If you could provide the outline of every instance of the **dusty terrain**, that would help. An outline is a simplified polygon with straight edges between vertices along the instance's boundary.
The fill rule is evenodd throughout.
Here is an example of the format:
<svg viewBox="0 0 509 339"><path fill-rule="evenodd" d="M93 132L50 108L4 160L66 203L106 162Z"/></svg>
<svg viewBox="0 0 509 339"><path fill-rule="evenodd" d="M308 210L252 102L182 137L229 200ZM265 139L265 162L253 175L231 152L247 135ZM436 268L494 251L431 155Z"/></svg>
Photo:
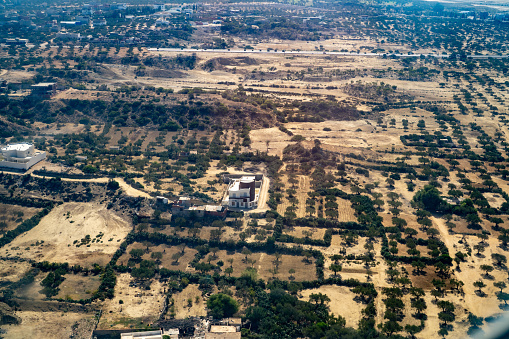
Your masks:
<svg viewBox="0 0 509 339"><path fill-rule="evenodd" d="M28 232L18 237L7 246L0 250L0 256L15 256L43 261L58 262L67 262L71 265L75 264L90 265L97 263L104 265L108 262L110 257L116 250L131 228L128 222L106 209L105 205L86 203L65 203L54 208L38 225ZM77 247L88 234L90 242ZM31 248L31 245L39 241L45 241L41 245Z"/></svg>

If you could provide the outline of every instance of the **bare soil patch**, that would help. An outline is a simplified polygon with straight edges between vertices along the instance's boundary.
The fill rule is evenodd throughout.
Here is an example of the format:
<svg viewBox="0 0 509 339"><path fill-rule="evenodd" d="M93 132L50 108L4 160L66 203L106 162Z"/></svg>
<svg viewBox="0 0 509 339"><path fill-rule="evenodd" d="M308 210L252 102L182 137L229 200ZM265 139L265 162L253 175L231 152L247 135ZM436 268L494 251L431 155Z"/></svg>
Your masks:
<svg viewBox="0 0 509 339"><path fill-rule="evenodd" d="M309 295L316 293L321 293L327 295L331 300L328 305L331 312L335 315L344 317L346 321L346 326L356 328L358 327L358 323L362 316L361 312L366 306L355 301L354 299L356 295L348 288L343 286L332 286L326 285L316 289L302 290L300 300L309 301Z"/></svg>
<svg viewBox="0 0 509 339"><path fill-rule="evenodd" d="M69 274L64 275L65 280L59 286L60 290L56 298L77 300L90 298L97 289L98 289L101 282L99 276L95 276L89 275L88 276Z"/></svg>
<svg viewBox="0 0 509 339"><path fill-rule="evenodd" d="M121 218L103 205L92 203L65 203L54 208L48 215L44 217L38 225L31 230L19 236L8 245L0 250L0 256L17 256L41 261L46 260L52 262L67 262L71 264L90 265L97 263L102 265L106 264L121 242L132 228L127 221ZM29 246L38 241L44 241L43 245L27 250ZM90 241L77 247L89 235Z"/></svg>
<svg viewBox="0 0 509 339"><path fill-rule="evenodd" d="M106 301L103 308L103 314L97 329L111 329L138 328L153 323L158 317L163 308L164 300L164 285L157 280L151 280L150 290L142 289L139 284L137 286L130 284L135 281L131 278L130 273L124 273L117 276L117 283L115 287L115 297Z"/></svg>
<svg viewBox="0 0 509 339"><path fill-rule="evenodd" d="M93 314L66 312L49 312L27 311L19 311L14 314L22 319L21 325L6 325L2 327L6 331L2 337L8 339L31 338L68 338L74 333L73 338L89 338L91 337L95 321ZM73 326L77 326L77 330L73 331Z"/></svg>
<svg viewBox="0 0 509 339"><path fill-rule="evenodd" d="M172 298L174 302L174 310L176 319L184 319L188 317L192 317L201 316L205 317L207 315L206 306L206 302L202 296L202 292L198 288L198 284L190 284L181 292L173 295Z"/></svg>

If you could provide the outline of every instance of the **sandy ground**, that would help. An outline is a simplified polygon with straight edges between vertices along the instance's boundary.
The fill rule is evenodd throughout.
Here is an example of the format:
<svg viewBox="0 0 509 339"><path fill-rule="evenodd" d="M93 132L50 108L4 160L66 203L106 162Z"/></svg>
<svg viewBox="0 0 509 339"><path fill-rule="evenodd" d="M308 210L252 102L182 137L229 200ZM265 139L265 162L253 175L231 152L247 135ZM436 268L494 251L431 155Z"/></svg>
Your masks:
<svg viewBox="0 0 509 339"><path fill-rule="evenodd" d="M108 262L110 257L116 250L131 228L128 222L106 209L105 205L90 203L65 203L54 208L48 215L44 217L38 225L31 230L19 236L7 246L0 250L0 256L18 256L33 259L40 261L46 260L52 262L68 262L72 264L90 265L94 263L104 264ZM90 246L84 245L77 247L72 243L77 240L79 244L88 234L92 240L97 238L97 242L89 243ZM29 250L27 246L43 240L43 245ZM100 239L96 237L102 232L104 234Z"/></svg>
<svg viewBox="0 0 509 339"><path fill-rule="evenodd" d="M130 287L130 283L134 281L129 273L124 273L117 276L117 283L115 287L115 297L104 302L103 313L97 329L115 329L128 328L139 322L146 324L151 323L157 319L163 307L164 301L164 293L165 289L164 285L157 280L153 280L150 287L150 290L146 290L139 287ZM123 303L119 303L121 299Z"/></svg>
<svg viewBox="0 0 509 339"><path fill-rule="evenodd" d="M175 294L172 297L174 301L174 306L176 315L175 316L176 319L184 319L188 317L203 316L207 316L206 306L206 302L202 296L202 292L198 288L198 284L191 284L186 287L182 292ZM193 303L189 303L189 299L191 299ZM198 301L196 299L198 296ZM188 306L191 304L191 307Z"/></svg>
<svg viewBox="0 0 509 339"><path fill-rule="evenodd" d="M69 298L75 300L86 299L92 296L93 293L98 289L101 282L99 275L95 276L91 275L85 276L82 275L66 274L65 279L59 286L60 290L56 298L60 298L65 299Z"/></svg>
<svg viewBox="0 0 509 339"><path fill-rule="evenodd" d="M2 336L6 339L35 338L56 338L54 339L69 338L73 334L77 334L71 338L91 338L93 327L95 323L94 315L81 313L63 312L45 312L23 311L19 311L14 313L23 320L20 325L6 325L1 327L6 331ZM77 324L79 329L74 332L72 327Z"/></svg>
<svg viewBox="0 0 509 339"><path fill-rule="evenodd" d="M346 326L356 328L358 327L358 323L362 316L361 311L365 308L364 304L354 301L355 294L351 292L349 288L342 286L334 286L326 285L316 289L310 289L301 291L301 300L309 301L309 296L312 294L321 293L327 295L331 300L328 304L331 313L337 316L342 316L346 321Z"/></svg>

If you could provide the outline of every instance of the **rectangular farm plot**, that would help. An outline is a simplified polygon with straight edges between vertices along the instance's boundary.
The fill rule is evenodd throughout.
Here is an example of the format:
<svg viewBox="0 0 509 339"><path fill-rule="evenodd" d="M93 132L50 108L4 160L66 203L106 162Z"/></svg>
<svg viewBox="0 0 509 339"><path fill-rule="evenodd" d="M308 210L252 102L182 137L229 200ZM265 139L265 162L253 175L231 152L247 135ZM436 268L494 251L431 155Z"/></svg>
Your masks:
<svg viewBox="0 0 509 339"><path fill-rule="evenodd" d="M164 306L165 294L165 285L157 280L153 280L150 285L150 290L146 290L139 285L133 285L135 280L131 277L129 273L124 273L117 276L117 282L115 289L114 297L104 302L102 317L96 329L114 329L137 328L154 323L157 319Z"/></svg>
<svg viewBox="0 0 509 339"><path fill-rule="evenodd" d="M323 240L323 239L326 229L321 228L303 227L294 227L290 228L285 228L282 233L298 238L304 238L309 237L310 239L319 240Z"/></svg>
<svg viewBox="0 0 509 339"><path fill-rule="evenodd" d="M174 301L173 306L173 311L176 319L185 319L189 317L203 316L204 318L207 314L206 307L206 302L203 298L202 293L199 289L197 284L189 284L182 292L176 293L172 296ZM167 313L171 313L172 309L171 311Z"/></svg>
<svg viewBox="0 0 509 339"><path fill-rule="evenodd" d="M197 252L197 250L188 247L184 247L163 245L153 246L140 243L135 243L128 246L126 252L121 256L117 262L118 265L129 265L130 258L132 258L130 252L134 249L142 250L143 252L141 258L137 261L132 262L136 264L142 260L151 260L156 262L162 267L172 270L180 270L184 271L187 270L189 262L193 260ZM160 253L160 258L159 255L153 253Z"/></svg>
<svg viewBox="0 0 509 339"><path fill-rule="evenodd" d="M78 300L83 299L87 299L92 297L93 293L98 289L101 282L100 280L100 276L87 275L87 276L79 274L67 274L64 276L65 280L59 285L60 290L58 294L55 298Z"/></svg>
<svg viewBox="0 0 509 339"><path fill-rule="evenodd" d="M210 241L213 236L216 240L225 241L229 240L240 241L239 234L242 231L238 231L231 227L223 227L220 229L217 227L212 227L208 226L187 228L179 228L168 225L162 228L149 228L149 231L156 232L168 235L175 235L181 237L194 237L209 241Z"/></svg>
<svg viewBox="0 0 509 339"><path fill-rule="evenodd" d="M341 222L353 222L357 221L357 219L355 215L355 211L351 206L351 202L348 200L340 198L336 198L336 202L338 205L338 221Z"/></svg>
<svg viewBox="0 0 509 339"><path fill-rule="evenodd" d="M248 267L256 269L258 278L266 280L274 277L283 280L290 280L301 281L316 280L316 268L312 256L307 262L305 256L298 256L282 255L279 260L279 265L275 273L274 271L276 256L267 254L262 252L254 252L246 256L239 252L231 253L231 254L223 250L218 252L216 258L211 261L212 264L217 264L218 261L222 261L224 264L222 268L224 274L225 270L231 266L233 269L232 276L236 277L240 277ZM230 264L229 259L233 259L233 263ZM207 262L207 260L202 260L202 262ZM291 274L290 270L295 270Z"/></svg>

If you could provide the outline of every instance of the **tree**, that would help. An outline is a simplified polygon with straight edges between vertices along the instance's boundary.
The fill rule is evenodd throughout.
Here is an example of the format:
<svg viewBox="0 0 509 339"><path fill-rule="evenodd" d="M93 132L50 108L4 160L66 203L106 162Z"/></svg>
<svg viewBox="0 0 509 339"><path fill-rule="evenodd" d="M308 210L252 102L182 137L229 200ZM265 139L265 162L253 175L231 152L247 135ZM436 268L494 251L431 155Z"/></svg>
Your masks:
<svg viewBox="0 0 509 339"><path fill-rule="evenodd" d="M455 308L454 304L448 301L444 300L441 300L437 302L437 306L444 312L454 312Z"/></svg>
<svg viewBox="0 0 509 339"><path fill-rule="evenodd" d="M455 316L453 313L447 312L441 312L438 314L438 318L446 324L455 320Z"/></svg>
<svg viewBox="0 0 509 339"><path fill-rule="evenodd" d="M336 264L334 263L330 265L329 267L330 271L331 269L334 273L335 278L337 276L337 272L340 272L342 270L342 266L340 264Z"/></svg>
<svg viewBox="0 0 509 339"><path fill-rule="evenodd" d="M502 293L504 288L506 288L506 283L502 281L498 281L500 282L494 282L494 284L493 285L498 288L500 288L500 292Z"/></svg>
<svg viewBox="0 0 509 339"><path fill-rule="evenodd" d="M395 217L393 217L392 220L392 222L394 226L399 228L402 229L407 226L407 224L406 220L401 218Z"/></svg>
<svg viewBox="0 0 509 339"><path fill-rule="evenodd" d="M382 328L381 328L383 333L384 332L388 337L392 336L393 333L401 331L403 328L398 322L391 320L383 324Z"/></svg>
<svg viewBox="0 0 509 339"><path fill-rule="evenodd" d="M156 263L160 263L163 256L162 252L152 252L151 254L151 258L156 260Z"/></svg>
<svg viewBox="0 0 509 339"><path fill-rule="evenodd" d="M232 267L228 267L225 269L225 273L229 275L227 276L231 276L232 272L233 274L233 269Z"/></svg>
<svg viewBox="0 0 509 339"><path fill-rule="evenodd" d="M507 247L509 240L509 235L506 231L498 236L498 240L502 242L502 247Z"/></svg>
<svg viewBox="0 0 509 339"><path fill-rule="evenodd" d="M428 236L432 239L434 239L439 233L439 231L438 230L434 228L431 228L426 231L426 232Z"/></svg>
<svg viewBox="0 0 509 339"><path fill-rule="evenodd" d="M222 293L221 293L211 295L207 301L207 306L210 315L211 315L216 319L220 319L230 317L234 315L238 310L238 304L236 300L231 297L227 295Z"/></svg>
<svg viewBox="0 0 509 339"><path fill-rule="evenodd" d="M405 324L405 332L407 332L410 336L412 339L415 338L415 334L419 333L422 329L420 326L415 325L411 325L407 324L406 326Z"/></svg>
<svg viewBox="0 0 509 339"><path fill-rule="evenodd" d="M140 266L141 267L132 269L131 274L134 278L141 279L150 279L154 277L155 275L155 267L156 265L154 261L144 260L140 262Z"/></svg>
<svg viewBox="0 0 509 339"><path fill-rule="evenodd" d="M108 189L111 190L118 190L120 187L119 183L117 181L113 180L109 180L107 186Z"/></svg>
<svg viewBox="0 0 509 339"><path fill-rule="evenodd" d="M173 259L174 263L178 264L180 257L181 259L181 253L179 252L177 252L173 254L171 258Z"/></svg>
<svg viewBox="0 0 509 339"><path fill-rule="evenodd" d="M142 256L144 252L142 249L132 249L129 253L133 259L137 260L141 259Z"/></svg>
<svg viewBox="0 0 509 339"><path fill-rule="evenodd" d="M466 219L470 228L478 228L479 223L482 221L478 215L477 213L471 213L466 216Z"/></svg>
<svg viewBox="0 0 509 339"><path fill-rule="evenodd" d="M483 317L479 317L474 315L475 314L469 313L468 318L468 320L471 326L478 327L483 325Z"/></svg>
<svg viewBox="0 0 509 339"><path fill-rule="evenodd" d="M417 205L417 206L426 210L430 212L438 212L444 209L448 204L441 198L440 193L437 188L431 185L427 185L422 189L420 190L414 195L413 200Z"/></svg>
<svg viewBox="0 0 509 339"><path fill-rule="evenodd" d="M479 280L477 282L476 280L473 284L474 287L478 288L478 290L479 294L483 295L483 293L482 288L486 287L486 285L483 281Z"/></svg>
<svg viewBox="0 0 509 339"><path fill-rule="evenodd" d="M500 266L504 265L507 261L507 260L506 256L501 254L495 253L492 254L492 259L494 260L496 265L499 266Z"/></svg>
<svg viewBox="0 0 509 339"><path fill-rule="evenodd" d="M310 302L317 304L322 305L329 303L331 300L326 294L318 293L312 293L309 298Z"/></svg>
<svg viewBox="0 0 509 339"><path fill-rule="evenodd" d="M413 268L414 266L415 272L415 273L420 274L421 274L425 271L422 270L426 267L426 264L423 262L419 260L417 261L413 261L411 264Z"/></svg>
<svg viewBox="0 0 509 339"><path fill-rule="evenodd" d="M413 238L411 237L414 236L418 234L418 233L415 229L408 227L406 228L405 229L404 233L408 235L409 238Z"/></svg>
<svg viewBox="0 0 509 339"><path fill-rule="evenodd" d="M252 253L249 249L245 248L242 251L242 253L245 257L244 261L247 262L248 258L248 256L252 254Z"/></svg>
<svg viewBox="0 0 509 339"><path fill-rule="evenodd" d="M504 301L504 304L507 305L507 301L509 300L509 294L504 292L499 292L497 295L497 299L501 301Z"/></svg>
<svg viewBox="0 0 509 339"><path fill-rule="evenodd" d="M480 243L473 246L474 250L478 251L477 252L476 254L479 256L481 253L485 251L485 247L481 244Z"/></svg>
<svg viewBox="0 0 509 339"><path fill-rule="evenodd" d="M427 229L432 226L432 222L431 219L427 218L418 219L417 222L421 225L423 230L425 231L429 230Z"/></svg>
<svg viewBox="0 0 509 339"><path fill-rule="evenodd" d="M486 241L489 237L488 234L487 234L483 232L484 233L481 233L477 234L477 236L480 240L481 238L481 244L485 245L485 239Z"/></svg>
<svg viewBox="0 0 509 339"><path fill-rule="evenodd" d="M494 270L493 266L489 265L485 265L485 264L480 266L481 270L485 272L485 276L488 278L489 277L489 273L493 271Z"/></svg>
<svg viewBox="0 0 509 339"><path fill-rule="evenodd" d="M417 299L413 299L411 302L412 307L415 308L418 314L422 314L422 313L427 307L425 300L423 298L419 298Z"/></svg>
<svg viewBox="0 0 509 339"><path fill-rule="evenodd" d="M503 223L503 220L501 218L497 217L492 217L490 220L491 222L495 224L494 230L495 229L499 229L500 227L499 225Z"/></svg>

